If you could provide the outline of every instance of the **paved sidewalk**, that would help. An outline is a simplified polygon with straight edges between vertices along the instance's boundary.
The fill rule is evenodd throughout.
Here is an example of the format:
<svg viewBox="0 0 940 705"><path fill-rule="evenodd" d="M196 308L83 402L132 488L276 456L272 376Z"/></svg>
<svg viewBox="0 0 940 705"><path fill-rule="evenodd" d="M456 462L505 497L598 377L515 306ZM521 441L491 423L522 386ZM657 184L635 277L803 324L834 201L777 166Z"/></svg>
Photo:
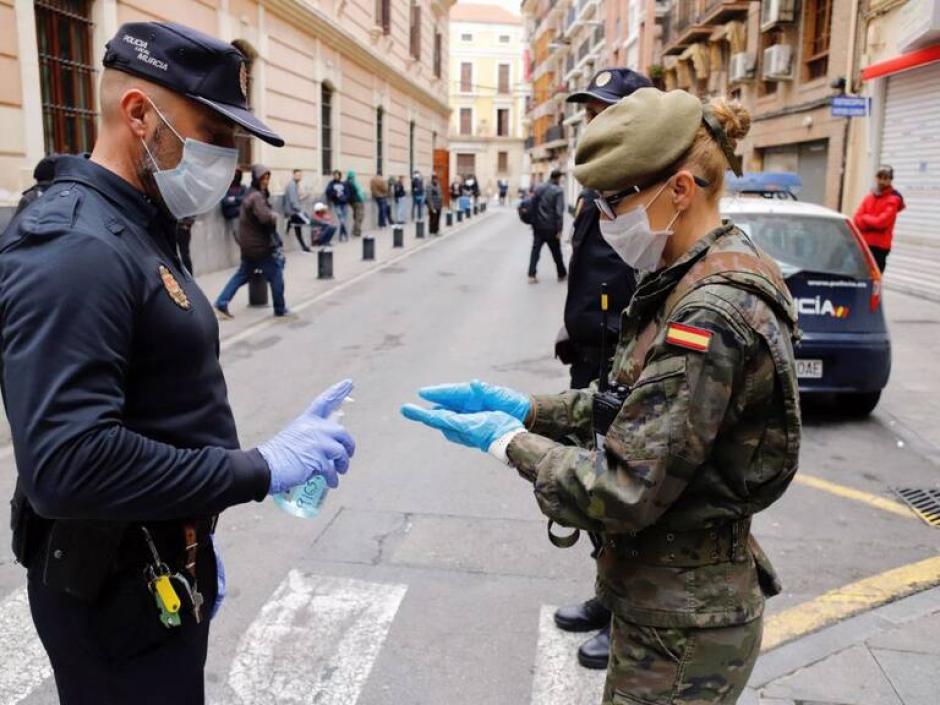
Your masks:
<svg viewBox="0 0 940 705"><path fill-rule="evenodd" d="M940 701L940 588L934 588L852 618L780 647L761 656L751 680L751 686L739 705L938 705Z"/></svg>

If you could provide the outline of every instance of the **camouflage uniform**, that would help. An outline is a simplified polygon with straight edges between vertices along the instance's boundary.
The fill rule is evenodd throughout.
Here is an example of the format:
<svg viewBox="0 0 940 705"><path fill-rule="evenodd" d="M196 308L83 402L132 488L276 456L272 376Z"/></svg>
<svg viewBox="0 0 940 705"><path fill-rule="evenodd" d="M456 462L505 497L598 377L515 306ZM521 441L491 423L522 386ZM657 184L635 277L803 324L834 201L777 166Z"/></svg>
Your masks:
<svg viewBox="0 0 940 705"><path fill-rule="evenodd" d="M603 453L592 451L592 390L536 397L528 431L511 440L507 454L519 473L534 483L540 509L554 522L598 533L603 548L598 556L597 595L614 614L610 663L604 703L734 703L743 688L758 654L765 597L780 591L773 569L749 532L751 516L780 498L796 471L800 436L798 393L792 345L796 324L795 308L776 266L730 223L710 233L670 267L642 280L624 318L610 380L631 390L608 432ZM666 340L674 322L711 335L706 351L696 351ZM565 446L556 441L575 433L584 447Z"/></svg>

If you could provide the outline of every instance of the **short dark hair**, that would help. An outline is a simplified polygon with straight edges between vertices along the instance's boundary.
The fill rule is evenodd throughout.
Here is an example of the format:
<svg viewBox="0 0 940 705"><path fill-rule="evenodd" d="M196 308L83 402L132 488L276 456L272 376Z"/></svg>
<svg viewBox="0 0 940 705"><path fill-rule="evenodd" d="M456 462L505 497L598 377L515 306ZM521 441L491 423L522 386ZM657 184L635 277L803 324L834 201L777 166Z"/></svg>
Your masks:
<svg viewBox="0 0 940 705"><path fill-rule="evenodd" d="M561 170L556 169L551 172L550 177L553 180L561 178L564 174Z"/></svg>
<svg viewBox="0 0 940 705"><path fill-rule="evenodd" d="M893 167L886 165L881 165L878 169L875 176L885 176L888 178L893 180L894 176Z"/></svg>
<svg viewBox="0 0 940 705"><path fill-rule="evenodd" d="M292 170L292 173L295 174L302 172L302 169L298 168L296 168Z"/></svg>

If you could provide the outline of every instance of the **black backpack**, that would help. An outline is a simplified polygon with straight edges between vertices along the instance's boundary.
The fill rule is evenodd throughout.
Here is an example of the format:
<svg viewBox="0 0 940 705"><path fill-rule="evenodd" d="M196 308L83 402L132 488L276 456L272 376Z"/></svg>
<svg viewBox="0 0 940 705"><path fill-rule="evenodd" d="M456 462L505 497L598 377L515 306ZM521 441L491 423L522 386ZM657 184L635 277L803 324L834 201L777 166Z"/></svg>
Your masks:
<svg viewBox="0 0 940 705"><path fill-rule="evenodd" d="M535 221L538 204L538 190L531 195L522 199L517 208L517 212L520 219L524 224L533 225Z"/></svg>

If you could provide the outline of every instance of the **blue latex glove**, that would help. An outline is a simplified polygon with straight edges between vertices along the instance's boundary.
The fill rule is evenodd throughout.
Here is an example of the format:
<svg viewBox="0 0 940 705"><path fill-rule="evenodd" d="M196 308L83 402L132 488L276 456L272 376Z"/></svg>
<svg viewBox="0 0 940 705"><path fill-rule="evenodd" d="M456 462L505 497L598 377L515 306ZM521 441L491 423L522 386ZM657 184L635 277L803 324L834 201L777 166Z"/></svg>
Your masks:
<svg viewBox="0 0 940 705"><path fill-rule="evenodd" d="M217 593L210 615L210 620L214 619L221 607L226 595L226 579L224 566L222 560L220 551L213 536L212 544L215 558L217 573Z"/></svg>
<svg viewBox="0 0 940 705"><path fill-rule="evenodd" d="M447 384L421 388L418 392L419 397L448 410L464 413L484 411L499 411L509 414L523 423L529 414L532 404L531 397L510 388L488 384L479 380L473 380L467 383Z"/></svg>
<svg viewBox="0 0 940 705"><path fill-rule="evenodd" d="M271 473L271 482L268 493L272 495L280 493L307 482L315 474L322 475L331 489L339 486L337 473L342 474L348 470L349 462L355 451L355 442L343 426L329 419L353 389L352 380L346 380L335 385L320 395L305 412L272 439L258 446L259 451L267 463Z"/></svg>
<svg viewBox="0 0 940 705"><path fill-rule="evenodd" d="M427 409L407 403L401 409L403 416L408 419L419 422L442 431L445 437L450 441L487 452L493 452L494 446L507 437L525 431L522 423L515 417L500 411L489 411L473 413L460 413L442 409ZM493 453L505 461L505 447L501 455Z"/></svg>

